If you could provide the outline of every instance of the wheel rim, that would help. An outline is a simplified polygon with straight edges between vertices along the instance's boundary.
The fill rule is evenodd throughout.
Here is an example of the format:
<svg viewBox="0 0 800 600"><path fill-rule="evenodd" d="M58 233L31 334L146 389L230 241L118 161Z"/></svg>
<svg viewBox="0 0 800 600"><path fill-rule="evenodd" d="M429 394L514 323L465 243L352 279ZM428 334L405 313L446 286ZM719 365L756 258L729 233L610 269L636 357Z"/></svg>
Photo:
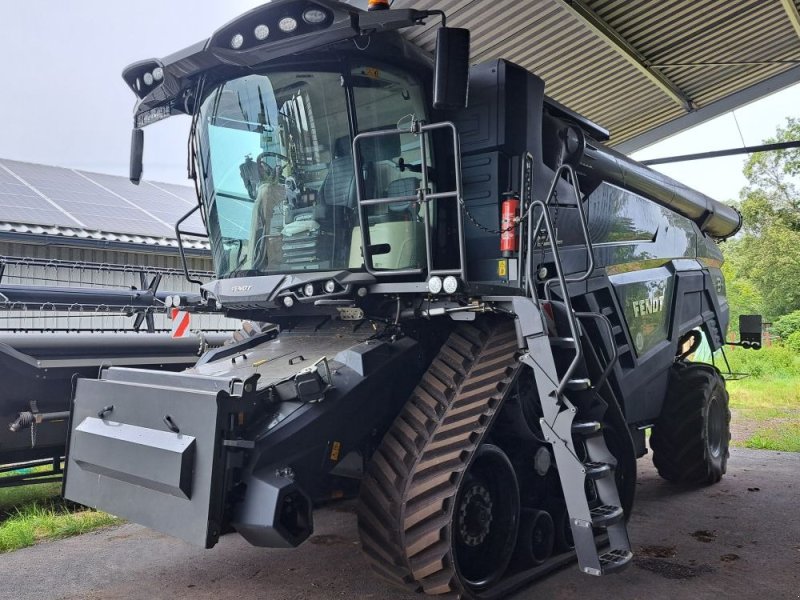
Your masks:
<svg viewBox="0 0 800 600"><path fill-rule="evenodd" d="M711 397L709 404L708 427L708 440L709 450L712 457L717 458L722 455L724 424L724 413L723 408L716 394Z"/></svg>
<svg viewBox="0 0 800 600"><path fill-rule="evenodd" d="M453 518L452 535L456 568L460 578L467 587L476 590L489 587L501 578L509 564L516 540L519 520L519 497L518 484L513 469L506 455L497 446L483 445L468 472L457 496Z"/></svg>

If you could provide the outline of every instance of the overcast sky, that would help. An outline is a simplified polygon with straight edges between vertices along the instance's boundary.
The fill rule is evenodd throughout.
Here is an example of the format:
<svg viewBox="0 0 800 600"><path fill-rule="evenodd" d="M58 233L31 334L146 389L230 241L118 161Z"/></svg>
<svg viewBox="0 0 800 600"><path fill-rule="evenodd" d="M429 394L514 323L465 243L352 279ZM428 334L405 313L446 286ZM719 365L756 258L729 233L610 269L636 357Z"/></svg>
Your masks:
<svg viewBox="0 0 800 600"><path fill-rule="evenodd" d="M139 0L135 3L104 0L1 0L0 5L0 127L0 158L26 161L126 175L134 96L121 79L122 68L133 61L153 57L161 57L205 38L224 23L261 2L257 0ZM188 118L176 118L147 127L145 146L145 178L187 184L185 171ZM720 200L735 198L745 181L740 173L744 158L734 157L660 167L664 172ZM773 134L776 126L800 111L800 86L796 86L735 112L746 144L754 144ZM635 155L640 158L671 155L743 145L742 139L730 113Z"/></svg>

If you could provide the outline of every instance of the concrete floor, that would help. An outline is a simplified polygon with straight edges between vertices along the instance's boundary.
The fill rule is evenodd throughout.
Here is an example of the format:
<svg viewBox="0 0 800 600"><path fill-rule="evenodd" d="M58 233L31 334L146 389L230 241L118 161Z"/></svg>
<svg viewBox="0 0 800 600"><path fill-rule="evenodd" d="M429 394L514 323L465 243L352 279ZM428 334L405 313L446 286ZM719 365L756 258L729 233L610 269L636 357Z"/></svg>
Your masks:
<svg viewBox="0 0 800 600"><path fill-rule="evenodd" d="M590 599L753 599L800 599L800 454L734 449L727 476L720 484L702 489L683 489L659 480L648 458L641 459L637 501L629 532L637 555L633 565L620 574L597 579L580 574L573 565L517 593L513 598ZM232 598L291 599L368 598L400 600L422 597L392 590L372 576L359 550L351 503L317 513L315 536L297 550L267 550L250 547L238 536L226 536L213 550L204 551L133 524L22 550L0 557L0 598L22 600L52 598L99 599L207 599Z"/></svg>

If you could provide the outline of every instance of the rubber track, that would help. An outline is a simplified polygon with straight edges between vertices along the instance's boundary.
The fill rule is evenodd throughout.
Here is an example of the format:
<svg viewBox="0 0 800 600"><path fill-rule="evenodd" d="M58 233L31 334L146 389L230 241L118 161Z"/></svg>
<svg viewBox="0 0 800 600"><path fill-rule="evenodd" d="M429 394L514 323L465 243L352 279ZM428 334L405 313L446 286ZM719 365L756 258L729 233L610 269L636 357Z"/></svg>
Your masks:
<svg viewBox="0 0 800 600"><path fill-rule="evenodd" d="M434 595L459 595L463 593L454 569L450 533L456 493L475 451L488 430L519 368L517 357L518 346L513 320L490 318L471 324L461 324L449 337L374 454L362 483L358 518L362 549L378 574L393 584Z"/></svg>

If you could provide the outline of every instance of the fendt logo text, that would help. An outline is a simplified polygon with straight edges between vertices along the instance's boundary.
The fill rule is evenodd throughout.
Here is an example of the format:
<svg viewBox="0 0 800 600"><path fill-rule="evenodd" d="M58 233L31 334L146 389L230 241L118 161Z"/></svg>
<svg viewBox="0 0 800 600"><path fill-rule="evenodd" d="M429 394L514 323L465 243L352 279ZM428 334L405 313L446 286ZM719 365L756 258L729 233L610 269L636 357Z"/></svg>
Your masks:
<svg viewBox="0 0 800 600"><path fill-rule="evenodd" d="M651 314L663 311L664 300L665 296L663 294L652 298L641 300L636 300L632 302L634 317L639 317L647 314Z"/></svg>

